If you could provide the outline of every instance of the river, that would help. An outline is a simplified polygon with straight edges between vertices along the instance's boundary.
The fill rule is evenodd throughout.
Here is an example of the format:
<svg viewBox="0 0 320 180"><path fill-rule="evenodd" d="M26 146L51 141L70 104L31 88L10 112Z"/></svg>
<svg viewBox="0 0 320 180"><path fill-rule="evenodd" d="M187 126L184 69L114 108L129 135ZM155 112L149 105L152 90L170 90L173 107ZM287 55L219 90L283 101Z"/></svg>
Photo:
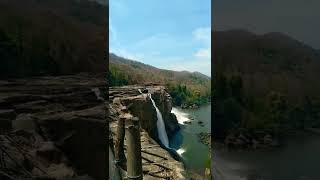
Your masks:
<svg viewBox="0 0 320 180"><path fill-rule="evenodd" d="M172 112L176 115L180 125L181 130L175 134L175 136L170 139L170 147L177 150L177 151L181 156L187 169L198 174L203 175L205 168L208 164L210 159L210 152L208 146L204 145L199 141L198 134L202 132L211 133L211 104L202 106L198 109L187 109L173 108ZM192 124L184 124L183 121L190 121ZM202 121L203 125L198 124L198 121Z"/></svg>
<svg viewBox="0 0 320 180"><path fill-rule="evenodd" d="M212 164L214 167L213 173L217 180L320 180L320 135L318 134L304 132L285 138L281 147L267 150L229 150L222 148L216 148L213 152L213 160ZM203 106L198 109L184 109L174 108L173 111L176 115L180 124L181 129L174 137L170 139L170 147L176 149L183 159L187 169L199 174L203 174L210 152L208 147L199 141L197 134L201 132L211 132L211 104ZM203 127L197 123L199 120L205 122ZM184 124L183 121L191 121L191 124Z"/></svg>
<svg viewBox="0 0 320 180"><path fill-rule="evenodd" d="M294 180L320 180L320 135L309 133L301 133L298 135L292 136L284 140L285 144L278 148L271 150L247 151L233 151L220 149L214 150L214 164L216 173L219 177L214 180Z"/></svg>

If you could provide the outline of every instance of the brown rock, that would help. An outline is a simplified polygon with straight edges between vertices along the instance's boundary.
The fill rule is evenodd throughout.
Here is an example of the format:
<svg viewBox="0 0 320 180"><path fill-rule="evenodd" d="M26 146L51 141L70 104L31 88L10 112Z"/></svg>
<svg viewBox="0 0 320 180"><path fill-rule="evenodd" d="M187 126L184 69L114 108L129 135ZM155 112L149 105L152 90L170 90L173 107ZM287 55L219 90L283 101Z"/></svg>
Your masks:
<svg viewBox="0 0 320 180"><path fill-rule="evenodd" d="M8 132L12 130L12 120L8 119L0 118L0 134L2 134Z"/></svg>
<svg viewBox="0 0 320 180"><path fill-rule="evenodd" d="M31 132L36 132L38 130L37 127L35 117L34 117L30 114L19 114L16 119L12 122L12 126L14 130L23 130Z"/></svg>
<svg viewBox="0 0 320 180"><path fill-rule="evenodd" d="M45 142L44 141L36 151L36 154L40 157L50 162L56 163L60 163L62 160L62 152L55 146L53 142L49 141Z"/></svg>
<svg viewBox="0 0 320 180"><path fill-rule="evenodd" d="M60 114L60 115L51 117L45 120L38 121L39 122L47 137L51 140L60 142L59 147L66 155L68 159L72 162L78 170L80 174L87 174L97 179L104 179L106 176L106 172L107 166L105 162L106 156L105 137L105 121L96 119L79 117L75 117L70 114Z"/></svg>

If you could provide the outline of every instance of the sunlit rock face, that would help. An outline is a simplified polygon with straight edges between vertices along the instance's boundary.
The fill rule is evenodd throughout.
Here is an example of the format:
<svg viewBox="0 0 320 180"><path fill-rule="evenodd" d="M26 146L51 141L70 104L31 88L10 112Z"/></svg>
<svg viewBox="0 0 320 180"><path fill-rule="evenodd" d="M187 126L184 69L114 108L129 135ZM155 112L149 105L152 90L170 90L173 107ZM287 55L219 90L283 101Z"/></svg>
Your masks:
<svg viewBox="0 0 320 180"><path fill-rule="evenodd" d="M111 88L109 94L111 91L111 98L109 98L114 100L112 101L117 101L128 108L129 111L135 116L139 117L141 123L141 127L147 131L152 137L156 138L158 137L157 130L157 116L155 108L153 107L151 99L147 95L147 93L150 93L162 115L168 137L170 138L178 129L179 131L179 125L175 115L171 113L172 107L172 100L169 94L168 94L163 86L151 86L147 87L137 86L123 86L125 87ZM142 93L139 92L139 88Z"/></svg>

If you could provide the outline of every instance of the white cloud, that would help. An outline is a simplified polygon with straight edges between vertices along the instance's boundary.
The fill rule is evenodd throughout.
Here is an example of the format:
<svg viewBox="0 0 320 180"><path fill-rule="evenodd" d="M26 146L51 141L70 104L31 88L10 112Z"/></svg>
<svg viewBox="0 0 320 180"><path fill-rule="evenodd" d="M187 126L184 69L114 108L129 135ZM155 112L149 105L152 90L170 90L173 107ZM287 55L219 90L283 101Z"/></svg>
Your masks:
<svg viewBox="0 0 320 180"><path fill-rule="evenodd" d="M194 56L197 58L202 58L211 59L211 49L210 47L208 48L200 49L194 53Z"/></svg>
<svg viewBox="0 0 320 180"><path fill-rule="evenodd" d="M201 41L207 44L208 45L212 44L211 43L211 27L200 27L202 28L197 28L197 29L193 31L193 35L195 40Z"/></svg>
<svg viewBox="0 0 320 180"><path fill-rule="evenodd" d="M197 50L194 54L195 57L200 58L211 58L211 27L200 27L202 28L197 28L197 29L193 31L193 35L195 40L199 42L203 43L203 47Z"/></svg>
<svg viewBox="0 0 320 180"><path fill-rule="evenodd" d="M156 34L136 42L130 46L130 50L123 48L117 39L117 33L115 27L110 23L111 39L116 40L110 47L110 51L118 55L129 59L136 60L155 66L159 68L168 69L178 71L188 71L193 72L197 71L209 76L211 76L211 27L198 28L193 31L191 40L187 41L179 41L167 34ZM161 52L168 52L173 49L179 49L190 46L194 46L195 44L199 44L198 49L195 49L194 52L183 54L183 57L179 57L177 56L173 57L163 56Z"/></svg>
<svg viewBox="0 0 320 180"><path fill-rule="evenodd" d="M159 33L144 38L138 41L133 45L131 46L132 50L137 51L147 51L149 55L150 53L154 54L158 53L163 52L169 53L173 51L177 51L183 49L188 49L193 46L192 42L184 39L180 39L176 36L170 35L172 34L163 33Z"/></svg>
<svg viewBox="0 0 320 180"><path fill-rule="evenodd" d="M124 49L120 48L111 48L111 46L109 52L113 53L119 56L132 60L139 60L139 62L142 58L142 56L138 54L132 53Z"/></svg>
<svg viewBox="0 0 320 180"><path fill-rule="evenodd" d="M189 60L185 61L182 61L168 64L168 65L164 67L164 68L176 71L185 71L196 72L194 71L200 72L210 77L211 75L211 62L209 61L190 60Z"/></svg>
<svg viewBox="0 0 320 180"><path fill-rule="evenodd" d="M198 42L202 43L202 47L196 50L193 55L194 60L183 63L182 67L188 69L193 69L193 71L197 71L207 75L211 77L211 27L201 27L193 31L194 40L198 41Z"/></svg>

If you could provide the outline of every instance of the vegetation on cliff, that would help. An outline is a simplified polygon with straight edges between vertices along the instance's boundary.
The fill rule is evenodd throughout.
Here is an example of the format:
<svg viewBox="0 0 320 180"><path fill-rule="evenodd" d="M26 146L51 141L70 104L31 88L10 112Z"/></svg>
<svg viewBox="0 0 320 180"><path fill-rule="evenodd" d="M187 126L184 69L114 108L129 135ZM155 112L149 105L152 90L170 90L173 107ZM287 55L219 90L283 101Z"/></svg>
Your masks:
<svg viewBox="0 0 320 180"><path fill-rule="evenodd" d="M249 32L236 31L214 32L216 39L214 43L215 75L215 103L216 101L214 124L213 130L216 137L224 137L231 132L240 132L250 134L254 134L258 132L263 132L275 135L292 130L320 127L320 94L319 96L320 86L318 78L320 75L320 57L317 51L310 47L287 36L279 33L272 33L261 35L256 35Z"/></svg>
<svg viewBox="0 0 320 180"><path fill-rule="evenodd" d="M24 1L12 0L2 0L0 4L0 76L3 77L45 75L52 75L71 74L81 72L105 72L107 65L105 58L106 38L106 33L105 24L108 23L106 16L107 7L93 1L85 0L58 0L54 1L48 0L28 0Z"/></svg>
<svg viewBox="0 0 320 180"><path fill-rule="evenodd" d="M185 104L189 105L194 104L199 105L210 101L211 95L211 78L197 72L192 73L185 71L180 72L168 70L159 69L139 62L123 58L111 53L109 56L109 72L108 81L111 86L116 86L137 84L152 83L160 84L165 86L170 94L173 98L173 104L179 106Z"/></svg>

